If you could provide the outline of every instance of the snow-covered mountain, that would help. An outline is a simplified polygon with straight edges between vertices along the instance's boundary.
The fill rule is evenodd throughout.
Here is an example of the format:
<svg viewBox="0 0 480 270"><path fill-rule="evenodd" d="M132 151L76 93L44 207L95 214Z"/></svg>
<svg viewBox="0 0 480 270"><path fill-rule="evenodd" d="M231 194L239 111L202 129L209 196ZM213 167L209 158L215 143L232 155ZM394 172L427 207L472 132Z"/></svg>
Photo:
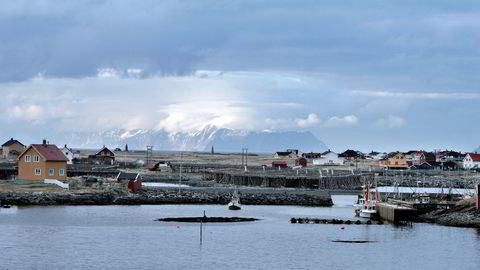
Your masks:
<svg viewBox="0 0 480 270"><path fill-rule="evenodd" d="M221 128L217 128L213 126L208 126L199 131L190 133L184 132L169 133L163 130L156 131L152 130L134 130L114 129L102 132L94 133L78 133L60 134L56 140L58 142L63 142L74 148L98 148L104 145L113 148L119 147L123 149L126 143L130 149L146 149L146 145L153 145L155 150L209 151L213 145L216 152L240 152L242 148L247 147L250 152L270 152L281 151L291 148L306 152L307 151L322 151L326 150L325 144L314 136L311 132L305 131L263 131L259 132Z"/></svg>

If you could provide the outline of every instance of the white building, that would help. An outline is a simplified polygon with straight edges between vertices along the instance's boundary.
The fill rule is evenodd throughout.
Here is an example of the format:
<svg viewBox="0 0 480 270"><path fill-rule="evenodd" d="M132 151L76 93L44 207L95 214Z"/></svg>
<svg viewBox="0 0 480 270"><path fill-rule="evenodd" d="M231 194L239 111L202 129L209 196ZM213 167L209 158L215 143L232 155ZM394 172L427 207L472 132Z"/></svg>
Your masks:
<svg viewBox="0 0 480 270"><path fill-rule="evenodd" d="M313 159L313 165L341 165L344 163L344 159L339 157L338 154L333 152L329 150L329 151L321 154L323 155L319 158Z"/></svg>
<svg viewBox="0 0 480 270"><path fill-rule="evenodd" d="M67 164L73 164L73 159L77 157L74 153L73 150L68 148L66 144L61 150L62 152L67 159Z"/></svg>
<svg viewBox="0 0 480 270"><path fill-rule="evenodd" d="M480 154L474 153L468 153L463 160L463 168L466 169L480 169Z"/></svg>

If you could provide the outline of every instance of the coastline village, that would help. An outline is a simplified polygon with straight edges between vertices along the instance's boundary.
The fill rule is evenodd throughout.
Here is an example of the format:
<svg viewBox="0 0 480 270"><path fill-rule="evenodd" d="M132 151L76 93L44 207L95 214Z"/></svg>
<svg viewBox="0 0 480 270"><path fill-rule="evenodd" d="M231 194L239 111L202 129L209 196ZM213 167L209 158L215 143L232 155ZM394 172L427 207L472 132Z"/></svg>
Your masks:
<svg viewBox="0 0 480 270"><path fill-rule="evenodd" d="M45 140L37 144L26 145L15 138L11 138L2 144L0 151L0 204L21 202L25 204L36 204L40 199L32 203L30 199L20 198L19 192L32 192L37 195L54 192L61 193L89 194L93 192L108 192L121 190L122 199L117 198L110 202L98 202L98 198L89 198L88 203L116 203L123 202L127 204L158 203L225 203L230 199L232 187L241 188L242 202L248 204L284 204L314 206L332 206L331 196L333 191L342 194L359 194L356 203L356 215L369 214L368 211L396 222L398 217L412 215L404 209L419 211L424 208L443 216L450 209L455 209L459 200L469 200L468 211L479 208L478 190L472 194L472 190L478 189L480 177L480 153L471 152L465 153L449 150L431 152L420 150L386 153L372 151L368 153L352 150L336 153L329 150L321 153L301 152L295 148L270 154L250 153L215 153L213 146L211 152L153 152L152 147L142 150L129 150L127 145L123 148L110 149L105 145L96 150L72 149L66 145L60 147ZM480 226L480 215L476 209L474 221L460 218L454 225ZM275 200L259 200L258 192L277 193ZM401 189L407 187L410 196L402 194ZM471 191L454 193L458 189ZM438 199L435 203L426 197ZM422 191L410 191L422 187ZM59 203L50 201L44 204Z"/></svg>

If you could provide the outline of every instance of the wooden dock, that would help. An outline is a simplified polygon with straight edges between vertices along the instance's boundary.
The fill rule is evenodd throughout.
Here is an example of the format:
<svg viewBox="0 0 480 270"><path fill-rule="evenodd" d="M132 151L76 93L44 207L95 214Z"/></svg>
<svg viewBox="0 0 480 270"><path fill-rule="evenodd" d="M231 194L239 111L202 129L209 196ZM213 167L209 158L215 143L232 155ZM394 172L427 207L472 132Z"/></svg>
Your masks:
<svg viewBox="0 0 480 270"><path fill-rule="evenodd" d="M384 222L380 220L376 221L368 220L364 221L358 220L351 220L333 219L329 219L311 218L305 217L307 218L292 218L290 219L290 223L295 224L331 224L338 225L342 224L349 225L382 225L385 223Z"/></svg>

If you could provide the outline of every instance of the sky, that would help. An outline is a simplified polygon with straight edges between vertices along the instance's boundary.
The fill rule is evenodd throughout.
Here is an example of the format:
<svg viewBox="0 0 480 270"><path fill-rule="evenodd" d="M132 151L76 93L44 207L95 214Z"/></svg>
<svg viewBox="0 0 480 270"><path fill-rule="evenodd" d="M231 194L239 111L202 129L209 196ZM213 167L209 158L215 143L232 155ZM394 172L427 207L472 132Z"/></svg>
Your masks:
<svg viewBox="0 0 480 270"><path fill-rule="evenodd" d="M451 149L471 151L480 145L480 1L321 1L317 0L275 1L171 1L167 0L119 1L100 0L70 1L0 0L0 126L0 138L31 138L33 134L44 137L52 132L99 131L115 128L134 129L164 129L171 132L193 132L207 125L245 130L309 130L334 151L349 149L388 151Z"/></svg>

